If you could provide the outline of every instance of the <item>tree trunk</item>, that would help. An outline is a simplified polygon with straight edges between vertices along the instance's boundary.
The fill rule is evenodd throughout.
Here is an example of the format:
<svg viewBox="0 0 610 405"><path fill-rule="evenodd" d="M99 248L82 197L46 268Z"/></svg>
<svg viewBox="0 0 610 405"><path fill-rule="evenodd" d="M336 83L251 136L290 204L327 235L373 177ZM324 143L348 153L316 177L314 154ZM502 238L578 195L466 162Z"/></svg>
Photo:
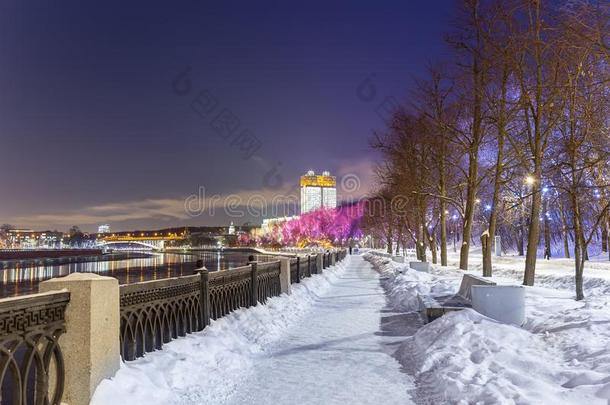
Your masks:
<svg viewBox="0 0 610 405"><path fill-rule="evenodd" d="M388 231L386 237L387 249L387 253L391 255L392 253L392 245L393 241L392 232L392 228L391 221L388 225Z"/></svg>
<svg viewBox="0 0 610 405"><path fill-rule="evenodd" d="M543 69L545 63L543 50L544 44L541 33L542 29L541 2L532 2L533 11L532 51L532 57L535 68L535 86L532 97L527 99L534 101L525 106L526 114L530 115L528 109L533 112L531 117L533 125L530 143L531 156L534 166L532 190L532 200L524 276L524 285L532 286L534 283L538 244L540 236L540 223L539 219L541 211L541 190L542 168L549 131L543 132L542 128L546 105L543 90L548 85L545 81Z"/></svg>
<svg viewBox="0 0 610 405"><path fill-rule="evenodd" d="M551 258L551 247L550 226L547 209L548 207L548 201L544 200L543 220L544 222L544 243L545 247L544 252L544 258L548 260Z"/></svg>
<svg viewBox="0 0 610 405"><path fill-rule="evenodd" d="M434 235L434 233L430 233L427 227L425 229L426 236L430 247L432 258L432 262L433 264L437 264L437 252L436 241Z"/></svg>
<svg viewBox="0 0 610 405"><path fill-rule="evenodd" d="M524 256L524 237L525 233L524 226L523 221L524 223L524 218L521 211L518 223L517 234L517 242L518 256Z"/></svg>
<svg viewBox="0 0 610 405"><path fill-rule="evenodd" d="M473 92L472 115L472 136L469 147L468 154L469 160L468 167L467 190L467 195L464 213L463 232L463 239L460 251L460 269L464 270L468 269L469 250L473 224L478 180L478 156L483 134L482 129L483 114L482 113L482 103L484 76L483 68L481 65L481 50L482 46L481 35L481 29L478 12L479 8L478 0L474 0L472 10L472 14L476 40L475 48L472 52L472 72Z"/></svg>
<svg viewBox="0 0 610 405"><path fill-rule="evenodd" d="M488 231L481 235L481 242L483 258L483 277L492 277L491 256L491 239Z"/></svg>
<svg viewBox="0 0 610 405"><path fill-rule="evenodd" d="M440 246L441 266L447 266L447 204L444 198L440 198L440 203ZM446 197L447 190L446 189L446 179L445 166L446 152L445 137L443 133L442 143L441 148L442 148L439 172L439 188L441 197Z"/></svg>
<svg viewBox="0 0 610 405"><path fill-rule="evenodd" d="M583 272L586 253L586 247L585 245L583 231L581 223L580 210L578 199L576 193L573 189L570 196L571 201L574 221L575 246L574 250L575 268L575 284L576 300L580 300L584 299L583 282Z"/></svg>
<svg viewBox="0 0 610 405"><path fill-rule="evenodd" d="M441 266L447 266L447 237L446 216L447 218L446 209L446 203L441 199L440 207L441 211L440 216L440 248Z"/></svg>
<svg viewBox="0 0 610 405"><path fill-rule="evenodd" d="M399 255L401 241L403 237L403 223L402 225L401 221L398 229L398 233L396 243L395 255Z"/></svg>
<svg viewBox="0 0 610 405"><path fill-rule="evenodd" d="M564 251L564 257L570 259L569 238L568 226L565 211L565 207L564 209L563 204L561 204L560 207L560 215L562 226L563 247Z"/></svg>
<svg viewBox="0 0 610 405"><path fill-rule="evenodd" d="M470 243L472 235L472 226L474 219L474 215L476 195L476 184L478 168L478 158L476 154L470 153L470 160L469 167L467 199L463 224L463 231L462 244L460 250L460 269L464 270L468 270L468 264Z"/></svg>
<svg viewBox="0 0 610 405"><path fill-rule="evenodd" d="M421 205L422 204L418 203L418 211L417 215L418 219L418 232L416 244L416 251L418 260L423 262L427 261L426 257L425 230L425 218L421 212Z"/></svg>
<svg viewBox="0 0 610 405"><path fill-rule="evenodd" d="M535 269L536 265L538 244L540 236L540 223L539 219L541 211L541 207L542 203L540 185L542 157L540 152L535 160L535 166L534 177L536 181L532 185L532 202L529 227L528 241L525 264L524 279L523 284L529 286L533 286L535 278Z"/></svg>

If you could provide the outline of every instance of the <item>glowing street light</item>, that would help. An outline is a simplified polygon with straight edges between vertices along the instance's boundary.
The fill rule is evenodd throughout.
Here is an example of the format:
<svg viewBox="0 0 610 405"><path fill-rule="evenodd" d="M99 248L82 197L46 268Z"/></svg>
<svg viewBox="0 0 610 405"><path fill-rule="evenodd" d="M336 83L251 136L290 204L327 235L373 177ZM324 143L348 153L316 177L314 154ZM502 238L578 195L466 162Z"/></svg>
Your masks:
<svg viewBox="0 0 610 405"><path fill-rule="evenodd" d="M535 182L535 178L533 176L529 175L525 177L525 180L526 184L531 185L533 185Z"/></svg>

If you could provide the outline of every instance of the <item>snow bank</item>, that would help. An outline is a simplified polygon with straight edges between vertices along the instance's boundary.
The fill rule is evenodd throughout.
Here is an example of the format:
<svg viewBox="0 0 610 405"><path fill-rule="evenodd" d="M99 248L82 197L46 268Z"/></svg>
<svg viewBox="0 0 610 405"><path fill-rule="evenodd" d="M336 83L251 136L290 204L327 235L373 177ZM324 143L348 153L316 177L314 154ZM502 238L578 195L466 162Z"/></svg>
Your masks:
<svg viewBox="0 0 610 405"><path fill-rule="evenodd" d="M387 293L391 306L401 312L417 311L421 310L419 296L436 295L445 295L453 293L455 289L454 283L447 280L425 272L420 272L410 268L408 264L397 263L389 259L377 255L373 253L364 254L364 258L371 263L376 270L381 273L383 285Z"/></svg>
<svg viewBox="0 0 610 405"><path fill-rule="evenodd" d="M470 309L450 313L420 328L414 335L403 342L395 355L402 365L415 379L417 389L415 394L421 403L432 404L446 403L453 404L610 404L610 369L601 364L610 365L609 322L604 324L599 313L596 321L580 322L583 316L588 319L591 313L577 315L573 312L583 306L566 297L566 293L553 291L556 296L554 302L544 295L534 296L536 292L549 293L548 289L528 289L528 305L532 305L528 315L528 330L496 322ZM418 294L444 295L456 291L463 273L445 268L434 268L430 274L417 272L383 258L370 254L365 256L384 277L391 304L398 311L418 311ZM579 340L579 335L589 338ZM535 313L538 322L532 320Z"/></svg>
<svg viewBox="0 0 610 405"><path fill-rule="evenodd" d="M402 364L409 365L419 387L419 393L451 403L466 404L581 404L606 403L608 397L597 388L569 383L574 379L586 379L586 371L577 372L564 367L555 360L559 354L548 349L541 338L519 328L498 323L470 309L450 313L423 327L409 340L402 345L398 352Z"/></svg>
<svg viewBox="0 0 610 405"><path fill-rule="evenodd" d="M216 321L203 331L177 339L163 346L163 350L151 353L133 362L123 363L114 378L105 380L98 386L91 403L95 405L120 404L128 397L130 405L145 404L210 403L221 402L233 393L257 357L263 354L267 347L286 333L291 326L311 310L316 299L321 293L326 292L351 259L349 255L345 260L317 275L292 285L292 294L269 299L267 304L247 309L240 309Z"/></svg>

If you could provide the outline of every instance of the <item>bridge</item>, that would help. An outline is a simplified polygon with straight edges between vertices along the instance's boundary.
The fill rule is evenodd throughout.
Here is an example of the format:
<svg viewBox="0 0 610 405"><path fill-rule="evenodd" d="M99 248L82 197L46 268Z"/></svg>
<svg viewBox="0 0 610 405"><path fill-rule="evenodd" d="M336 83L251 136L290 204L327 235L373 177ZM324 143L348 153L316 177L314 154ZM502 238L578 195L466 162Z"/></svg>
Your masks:
<svg viewBox="0 0 610 405"><path fill-rule="evenodd" d="M109 234L98 234L97 240L98 246L105 247L116 245L128 244L135 244L155 250L159 250L164 248L167 241L180 241L186 239L186 233L173 233L169 232L165 233L155 232L143 232L141 233L131 233Z"/></svg>

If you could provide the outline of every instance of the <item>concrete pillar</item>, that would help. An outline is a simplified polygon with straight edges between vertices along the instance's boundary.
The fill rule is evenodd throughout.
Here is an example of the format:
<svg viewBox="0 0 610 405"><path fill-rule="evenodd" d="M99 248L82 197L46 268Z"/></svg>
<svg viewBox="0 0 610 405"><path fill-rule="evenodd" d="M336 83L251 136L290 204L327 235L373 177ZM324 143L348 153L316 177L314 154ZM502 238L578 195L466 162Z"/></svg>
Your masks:
<svg viewBox="0 0 610 405"><path fill-rule="evenodd" d="M333 250L330 255L330 266L334 266L336 263L336 251Z"/></svg>
<svg viewBox="0 0 610 405"><path fill-rule="evenodd" d="M120 334L120 308L118 279L102 276L92 273L74 273L65 277L50 279L39 284L39 292L45 292L65 289L70 292L70 301L65 312L66 332L60 338L60 344L63 350L65 369L65 385L63 401L70 405L88 405L97 386L103 379L112 377L118 371L120 364L119 338Z"/></svg>
<svg viewBox="0 0 610 405"><path fill-rule="evenodd" d="M291 273L290 264L291 258L282 257L280 260L280 279L281 293L291 294Z"/></svg>
<svg viewBox="0 0 610 405"><path fill-rule="evenodd" d="M315 258L316 259L317 267L317 273L320 274L323 272L323 257L324 253L318 253Z"/></svg>

